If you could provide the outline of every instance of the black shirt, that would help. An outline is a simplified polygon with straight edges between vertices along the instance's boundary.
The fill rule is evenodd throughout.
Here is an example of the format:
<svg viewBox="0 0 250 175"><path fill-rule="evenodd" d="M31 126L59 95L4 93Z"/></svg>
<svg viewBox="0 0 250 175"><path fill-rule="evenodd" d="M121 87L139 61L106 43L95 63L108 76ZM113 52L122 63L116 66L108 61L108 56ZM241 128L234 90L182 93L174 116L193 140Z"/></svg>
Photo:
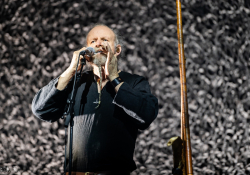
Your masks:
<svg viewBox="0 0 250 175"><path fill-rule="evenodd" d="M125 170L134 171L136 167L133 157L134 150L138 129L145 130L156 117L158 112L158 100L151 94L149 85L145 78L124 72L119 73L120 78L124 81L117 94L109 81L102 89L101 104L97 109L99 96L96 83L93 72L86 72L82 75L76 95L74 109L73 146L73 165L72 170L79 172L115 170ZM66 105L67 99L70 95L72 88L72 82L63 90L59 92L55 87L59 78L56 78L38 92L34 98L32 104L32 111L40 119L51 122L55 121L62 116Z"/></svg>

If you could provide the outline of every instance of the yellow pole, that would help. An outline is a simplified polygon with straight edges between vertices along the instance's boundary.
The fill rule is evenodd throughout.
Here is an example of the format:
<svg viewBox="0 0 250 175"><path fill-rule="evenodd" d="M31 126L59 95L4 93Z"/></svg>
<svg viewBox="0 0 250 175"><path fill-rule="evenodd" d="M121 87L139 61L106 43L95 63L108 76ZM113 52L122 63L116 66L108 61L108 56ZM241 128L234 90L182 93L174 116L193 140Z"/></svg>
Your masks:
<svg viewBox="0 0 250 175"><path fill-rule="evenodd" d="M184 52L183 30L182 25L181 4L180 0L176 0L177 20L177 27L178 43L179 63L180 74L181 90L181 138L183 142L183 152L182 150L184 164L183 165L183 174L186 175L193 175L192 160L192 155L190 137L189 123L188 108L187 94L186 79L185 59Z"/></svg>

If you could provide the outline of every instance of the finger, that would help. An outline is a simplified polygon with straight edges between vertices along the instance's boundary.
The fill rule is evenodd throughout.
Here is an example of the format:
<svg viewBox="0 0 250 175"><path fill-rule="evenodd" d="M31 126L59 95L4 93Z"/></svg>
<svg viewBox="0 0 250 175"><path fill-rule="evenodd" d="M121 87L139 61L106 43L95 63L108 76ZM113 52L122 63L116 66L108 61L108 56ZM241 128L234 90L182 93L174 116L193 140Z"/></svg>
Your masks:
<svg viewBox="0 0 250 175"><path fill-rule="evenodd" d="M89 63L91 61L91 57L87 55L84 55L84 57Z"/></svg>
<svg viewBox="0 0 250 175"><path fill-rule="evenodd" d="M79 55L81 51L86 50L86 47L83 47L77 51L77 57ZM81 56L80 54L80 60L84 59L83 58L82 54Z"/></svg>
<svg viewBox="0 0 250 175"><path fill-rule="evenodd" d="M102 44L105 51L107 52L111 52L112 53L111 47L110 46L108 42L103 42L103 44Z"/></svg>
<svg viewBox="0 0 250 175"><path fill-rule="evenodd" d="M82 48L74 52L75 58L76 59L78 59L79 53L84 50L86 49L86 47L82 47ZM81 56L80 54L80 60L84 59L83 58L82 54Z"/></svg>
<svg viewBox="0 0 250 175"><path fill-rule="evenodd" d="M101 48L103 52L106 52L105 46L103 45L102 44Z"/></svg>
<svg viewBox="0 0 250 175"><path fill-rule="evenodd" d="M108 42L105 43L108 51L109 52L113 53L112 52L111 47L110 46Z"/></svg>
<svg viewBox="0 0 250 175"><path fill-rule="evenodd" d="M105 74L108 76L109 75L108 66L110 62L110 53L108 51L107 58L105 65Z"/></svg>
<svg viewBox="0 0 250 175"><path fill-rule="evenodd" d="M86 47L83 47L77 51L81 52L80 51L86 50Z"/></svg>
<svg viewBox="0 0 250 175"><path fill-rule="evenodd" d="M103 48L103 49L106 53L109 52L107 45L104 41L102 46Z"/></svg>
<svg viewBox="0 0 250 175"><path fill-rule="evenodd" d="M114 55L109 43L106 44L109 54L110 52L110 60L111 62L113 58L113 54Z"/></svg>

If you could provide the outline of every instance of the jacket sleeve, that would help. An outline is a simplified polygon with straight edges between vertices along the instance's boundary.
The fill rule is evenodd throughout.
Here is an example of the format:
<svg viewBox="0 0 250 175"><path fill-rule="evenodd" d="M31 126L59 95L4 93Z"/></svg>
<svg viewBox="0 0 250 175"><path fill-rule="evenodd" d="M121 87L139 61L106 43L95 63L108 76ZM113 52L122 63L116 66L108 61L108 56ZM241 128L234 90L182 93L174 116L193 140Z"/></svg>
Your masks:
<svg viewBox="0 0 250 175"><path fill-rule="evenodd" d="M154 96L152 95L150 91L150 87L148 82L145 78L141 77L137 78L133 86L130 86L128 83L124 82L119 89L114 99L113 103L122 108L129 116L133 118L134 123L139 129L143 130L149 127L149 126L153 121L156 117L158 113L158 99Z"/></svg>
<svg viewBox="0 0 250 175"><path fill-rule="evenodd" d="M65 89L61 91L55 88L58 81L59 77L55 79L50 81L48 85L45 86L37 92L32 102L32 111L36 117L37 117L42 120L50 122L53 122L59 119L63 114L64 113L64 109L67 103L68 91L67 92L68 86Z"/></svg>

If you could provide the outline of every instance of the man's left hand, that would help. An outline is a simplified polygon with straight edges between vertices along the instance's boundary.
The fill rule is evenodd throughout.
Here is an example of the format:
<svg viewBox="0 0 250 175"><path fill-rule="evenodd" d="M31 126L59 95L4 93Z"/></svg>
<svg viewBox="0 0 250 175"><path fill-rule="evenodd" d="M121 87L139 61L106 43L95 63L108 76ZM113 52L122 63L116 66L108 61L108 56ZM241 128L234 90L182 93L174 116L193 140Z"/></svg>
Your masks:
<svg viewBox="0 0 250 175"><path fill-rule="evenodd" d="M115 56L110 46L107 42L104 42L102 47L104 48L101 48L107 52L106 55L107 53L107 59L105 65L105 76L107 76L107 78L111 81L116 78L120 76L118 74L117 63L117 59L116 54Z"/></svg>

